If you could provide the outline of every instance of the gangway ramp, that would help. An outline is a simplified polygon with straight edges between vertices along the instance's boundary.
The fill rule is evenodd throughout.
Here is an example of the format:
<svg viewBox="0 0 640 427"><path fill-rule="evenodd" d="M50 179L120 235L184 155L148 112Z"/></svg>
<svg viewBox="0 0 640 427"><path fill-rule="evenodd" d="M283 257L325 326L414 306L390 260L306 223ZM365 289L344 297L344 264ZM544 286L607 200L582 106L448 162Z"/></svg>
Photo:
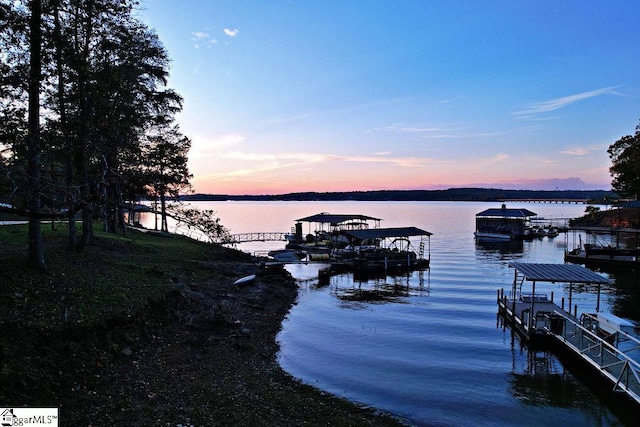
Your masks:
<svg viewBox="0 0 640 427"><path fill-rule="evenodd" d="M614 391L623 391L640 404L640 364L636 357L632 357L629 353L640 348L640 341L635 337L622 331L617 332L616 342L625 342L629 344L625 350L613 345L605 338L598 335L593 331L573 319L564 312L556 310L548 320L562 318L563 322L562 328L551 327L551 321L545 328L548 334L554 337L567 348L597 370L612 383Z"/></svg>
<svg viewBox="0 0 640 427"><path fill-rule="evenodd" d="M233 244L251 242L260 241L258 242L271 241L287 241L287 236L291 233L277 232L251 232L253 233L248 233L232 234L230 239L223 243L229 244Z"/></svg>

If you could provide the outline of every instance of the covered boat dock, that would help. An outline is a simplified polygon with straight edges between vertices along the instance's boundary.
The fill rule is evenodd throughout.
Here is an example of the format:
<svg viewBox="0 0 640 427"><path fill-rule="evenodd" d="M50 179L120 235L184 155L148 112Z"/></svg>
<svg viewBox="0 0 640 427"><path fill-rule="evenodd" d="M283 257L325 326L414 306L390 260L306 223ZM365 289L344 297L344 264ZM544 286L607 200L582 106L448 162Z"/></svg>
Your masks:
<svg viewBox="0 0 640 427"><path fill-rule="evenodd" d="M573 284L596 285L600 295L600 285L611 283L608 279L582 266L570 264L542 264L513 262L509 264L515 271L513 285L510 295L505 295L504 289L498 291L498 312L514 330L527 341L544 339L552 343L557 343L560 347L598 372L613 385L613 391L621 391L640 404L640 364L634 352L619 347L618 342L625 341L632 344L632 350L640 349L640 341L634 336L624 331L622 327L616 329L609 321L602 325L598 324L598 318L616 319L616 316L600 316L586 313L577 318L577 306L571 314L571 288ZM536 293L536 282L561 283L569 283L569 310L565 310L563 301L561 307L554 303L552 292L550 297L546 294ZM531 282L531 293L523 292L522 288L525 281Z"/></svg>
<svg viewBox="0 0 640 427"><path fill-rule="evenodd" d="M340 235L343 231L356 230L364 230L374 228L379 228L381 219L365 215L357 214L332 214L324 212L295 220L296 222L289 237L288 247L297 247L304 246L303 249L310 250L312 245L317 248L326 246L337 247L346 242L342 241ZM308 223L307 235L303 235L303 223Z"/></svg>
<svg viewBox="0 0 640 427"><path fill-rule="evenodd" d="M428 268L430 261L430 239L432 233L416 227L398 227L394 228L381 228L361 230L347 230L342 232L351 243L341 252L342 257L349 259L355 271L376 270L386 270L406 268ZM418 238L417 250L410 238Z"/></svg>
<svg viewBox="0 0 640 427"><path fill-rule="evenodd" d="M505 239L520 238L524 237L530 225L531 218L538 215L536 213L524 208L507 208L505 204L502 204L501 208L491 208L476 214L476 227L475 236L479 238L490 238Z"/></svg>

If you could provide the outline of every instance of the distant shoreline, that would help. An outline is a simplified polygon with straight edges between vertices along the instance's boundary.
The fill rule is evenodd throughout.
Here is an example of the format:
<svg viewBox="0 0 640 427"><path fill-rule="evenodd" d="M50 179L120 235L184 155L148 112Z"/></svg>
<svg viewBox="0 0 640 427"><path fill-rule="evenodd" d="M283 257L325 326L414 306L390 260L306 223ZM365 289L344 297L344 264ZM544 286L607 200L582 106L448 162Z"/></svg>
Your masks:
<svg viewBox="0 0 640 427"><path fill-rule="evenodd" d="M525 200L586 200L593 204L600 204L611 203L618 199L618 195L612 191L600 190L515 190L472 188L454 188L443 190L387 190L343 192L303 192L274 195L241 195L207 194L200 193L191 195L184 195L179 198L183 201L348 201L466 201L497 202L510 199Z"/></svg>

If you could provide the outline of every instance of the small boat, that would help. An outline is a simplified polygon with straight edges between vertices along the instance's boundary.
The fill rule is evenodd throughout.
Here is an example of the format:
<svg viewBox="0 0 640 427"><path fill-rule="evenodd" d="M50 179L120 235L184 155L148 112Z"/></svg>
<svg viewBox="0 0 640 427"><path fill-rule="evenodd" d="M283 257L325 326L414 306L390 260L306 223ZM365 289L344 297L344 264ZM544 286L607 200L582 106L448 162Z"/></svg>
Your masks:
<svg viewBox="0 0 640 427"><path fill-rule="evenodd" d="M559 235L559 231L558 228L554 227L550 227L547 231L547 237L551 238Z"/></svg>
<svg viewBox="0 0 640 427"><path fill-rule="evenodd" d="M252 275L246 276L239 279L234 282L233 285L240 286L245 286L251 284L254 280L255 282L256 275L254 274Z"/></svg>
<svg viewBox="0 0 640 427"><path fill-rule="evenodd" d="M530 232L531 236L536 237L542 237L547 236L548 233L546 229L540 226L533 226Z"/></svg>
<svg viewBox="0 0 640 427"><path fill-rule="evenodd" d="M510 240L514 237L510 230L498 227L497 228L489 227L482 227L474 232L475 237L483 239L489 239Z"/></svg>
<svg viewBox="0 0 640 427"><path fill-rule="evenodd" d="M301 260L306 257L306 253L301 251L297 251L284 249L282 250L275 250L268 252L268 255L278 262L297 262Z"/></svg>

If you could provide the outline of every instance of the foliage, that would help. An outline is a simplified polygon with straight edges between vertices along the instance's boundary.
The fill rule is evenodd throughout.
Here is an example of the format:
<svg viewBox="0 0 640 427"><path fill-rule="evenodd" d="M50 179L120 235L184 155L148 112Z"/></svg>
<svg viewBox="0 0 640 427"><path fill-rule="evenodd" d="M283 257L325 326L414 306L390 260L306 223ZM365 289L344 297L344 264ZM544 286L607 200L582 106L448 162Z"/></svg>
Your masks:
<svg viewBox="0 0 640 427"><path fill-rule="evenodd" d="M585 208L585 215L590 218L595 218L600 211L600 207L590 205Z"/></svg>
<svg viewBox="0 0 640 427"><path fill-rule="evenodd" d="M599 203L606 199L610 201L617 197L615 192L600 190L556 190L552 191L538 190L520 190L473 188L452 188L444 190L392 190L345 192L329 192L319 193L315 192L293 193L274 195L217 195L201 194L185 195L180 198L189 201L204 201L208 200L223 201L229 200L288 201L303 201L307 200L322 201L348 200L353 201L492 201L501 201L506 199L523 200L529 199L542 200L551 200L556 199L581 201L588 200L592 203Z"/></svg>
<svg viewBox="0 0 640 427"><path fill-rule="evenodd" d="M185 225L188 229L192 229L203 234L206 239L211 242L222 243L227 243L232 241L230 231L220 223L220 219L215 216L215 211L211 210L202 210L179 204L170 207L172 217L178 222L178 226Z"/></svg>
<svg viewBox="0 0 640 427"><path fill-rule="evenodd" d="M34 1L20 0L0 0L0 146L0 199L31 219L66 214L69 222L69 246L83 251L93 235L93 219L102 218L105 230L114 231L122 222L122 208L126 201L135 201L152 193L155 198L174 197L188 188L190 176L185 162L191 143L173 122L182 105L182 97L166 86L169 70L169 57L158 36L135 17L136 0L94 0L88 3L69 0ZM81 240L76 240L75 214L82 211ZM37 6L41 4L41 22L37 23ZM34 34L42 34L41 40L34 38Z"/></svg>
<svg viewBox="0 0 640 427"><path fill-rule="evenodd" d="M636 127L636 134L624 136L614 143L607 149L612 162L610 172L613 178L612 183L612 188L621 194L638 200L640 197L640 125Z"/></svg>
<svg viewBox="0 0 640 427"><path fill-rule="evenodd" d="M156 127L155 131L144 139L142 146L142 157L139 165L142 169L142 174L150 179L146 187L149 195L155 200L160 200L162 221L161 231L168 231L167 218L167 209L166 196L177 198L182 191L190 188L189 180L191 176L188 171L187 163L188 159L187 155L191 144L189 139L181 134L177 125L172 126L162 123Z"/></svg>

